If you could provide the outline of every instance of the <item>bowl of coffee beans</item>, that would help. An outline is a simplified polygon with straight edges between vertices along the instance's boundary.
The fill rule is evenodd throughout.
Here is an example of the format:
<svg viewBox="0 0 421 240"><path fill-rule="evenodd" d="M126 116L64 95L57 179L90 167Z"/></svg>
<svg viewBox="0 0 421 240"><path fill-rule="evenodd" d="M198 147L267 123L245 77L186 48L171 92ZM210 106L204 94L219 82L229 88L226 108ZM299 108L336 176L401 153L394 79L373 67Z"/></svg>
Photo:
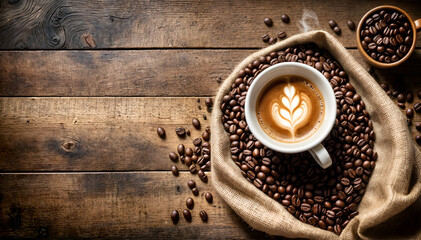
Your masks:
<svg viewBox="0 0 421 240"><path fill-rule="evenodd" d="M372 9L365 14L359 23L356 34L357 36L357 45L359 50L368 62L375 67L384 68L389 68L397 66L407 60L415 48L417 31L421 30L421 18L414 21L411 18L406 12L399 8L394 6L384 5Z"/></svg>

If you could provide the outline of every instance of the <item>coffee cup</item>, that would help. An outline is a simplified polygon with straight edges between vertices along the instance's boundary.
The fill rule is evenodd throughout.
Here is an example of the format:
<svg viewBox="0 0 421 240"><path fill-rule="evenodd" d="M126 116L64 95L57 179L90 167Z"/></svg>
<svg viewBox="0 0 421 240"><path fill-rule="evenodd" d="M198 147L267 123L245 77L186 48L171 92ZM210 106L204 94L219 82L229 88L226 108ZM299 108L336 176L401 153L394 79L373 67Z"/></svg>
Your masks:
<svg viewBox="0 0 421 240"><path fill-rule="evenodd" d="M325 148L321 143L328 135L333 127L336 119L336 99L333 90L328 81L319 71L305 64L292 62L275 64L261 72L254 80L248 90L245 102L245 116L249 129L257 139L269 148L275 151L285 153L296 153L308 151L322 168L328 168L332 163L331 157Z"/></svg>

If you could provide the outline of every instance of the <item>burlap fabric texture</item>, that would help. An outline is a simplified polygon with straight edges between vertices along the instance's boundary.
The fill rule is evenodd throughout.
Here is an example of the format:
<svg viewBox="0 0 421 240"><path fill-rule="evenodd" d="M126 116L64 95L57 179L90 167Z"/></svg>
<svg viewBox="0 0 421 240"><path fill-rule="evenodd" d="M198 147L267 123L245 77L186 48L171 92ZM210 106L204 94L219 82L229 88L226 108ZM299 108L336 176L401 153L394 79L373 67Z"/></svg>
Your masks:
<svg viewBox="0 0 421 240"><path fill-rule="evenodd" d="M333 36L324 31L313 31L294 36L252 54L242 61L222 84L217 94L211 119L212 141L212 183L217 192L233 210L253 228L274 235L279 235L292 238L331 239L421 239L421 154L411 138L404 116L372 77L349 53ZM254 60L271 52L311 42L325 49L343 66L351 82L362 97L373 122L373 127L376 134L376 140L374 150L378 152L378 161L367 186L366 192L358 208L359 214L354 218L350 222L339 236L333 233L301 222L289 213L282 205L266 195L243 177L239 168L231 158L229 138L221 123L222 114L220 107L223 96L228 93L232 84L235 80L238 72Z"/></svg>

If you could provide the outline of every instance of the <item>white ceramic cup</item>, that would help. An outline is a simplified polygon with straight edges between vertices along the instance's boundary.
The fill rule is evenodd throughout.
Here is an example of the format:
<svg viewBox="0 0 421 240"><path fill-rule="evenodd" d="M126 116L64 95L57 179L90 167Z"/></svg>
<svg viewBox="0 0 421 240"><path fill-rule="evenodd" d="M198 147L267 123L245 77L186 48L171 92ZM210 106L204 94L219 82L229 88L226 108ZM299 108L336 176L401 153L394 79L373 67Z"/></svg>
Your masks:
<svg viewBox="0 0 421 240"><path fill-rule="evenodd" d="M245 103L245 116L249 129L257 139L269 148L278 152L287 153L296 153L303 152L308 150L320 166L323 168L331 167L332 161L327 151L321 143L327 137L334 125L336 117L336 108L337 110L336 99L333 90L328 81L319 71L305 64L292 62L286 62L274 65L264 70L256 77L248 90ZM297 75L306 78L316 85L324 99L325 115L318 130L308 138L302 141L294 143L287 143L278 141L268 136L259 124L256 112L256 104L261 91L270 81L282 75Z"/></svg>

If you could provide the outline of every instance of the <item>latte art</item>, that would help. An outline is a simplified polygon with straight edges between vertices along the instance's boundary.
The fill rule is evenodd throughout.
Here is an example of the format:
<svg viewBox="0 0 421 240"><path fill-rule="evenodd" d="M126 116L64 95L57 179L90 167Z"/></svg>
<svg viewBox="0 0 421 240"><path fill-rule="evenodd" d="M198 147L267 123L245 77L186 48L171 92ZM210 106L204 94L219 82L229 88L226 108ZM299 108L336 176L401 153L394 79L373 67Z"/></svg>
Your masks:
<svg viewBox="0 0 421 240"><path fill-rule="evenodd" d="M264 88L260 94L257 102L256 111L259 122L262 128L268 135L276 140L283 142L289 142L293 143L305 140L316 132L322 122L324 114L324 100L316 86L306 79L295 75L286 75L273 80Z"/></svg>
<svg viewBox="0 0 421 240"><path fill-rule="evenodd" d="M295 139L296 129L305 123L311 111L311 107L310 98L303 92L298 92L295 87L289 84L283 88L284 96L280 95L281 102L274 100L274 101L271 107L272 111L272 117L274 121L279 127L287 129L291 133L293 141Z"/></svg>

